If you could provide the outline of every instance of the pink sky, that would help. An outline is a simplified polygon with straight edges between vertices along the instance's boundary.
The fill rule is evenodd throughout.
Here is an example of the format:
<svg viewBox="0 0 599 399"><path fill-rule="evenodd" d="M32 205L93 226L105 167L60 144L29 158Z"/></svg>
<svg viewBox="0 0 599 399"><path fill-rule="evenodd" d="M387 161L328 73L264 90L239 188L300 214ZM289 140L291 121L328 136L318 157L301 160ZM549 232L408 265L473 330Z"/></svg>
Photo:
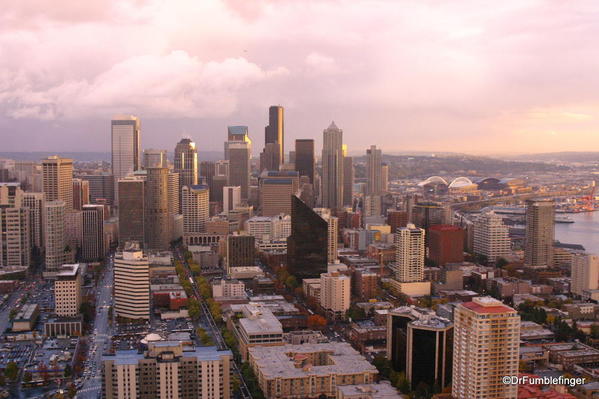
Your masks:
<svg viewBox="0 0 599 399"><path fill-rule="evenodd" d="M0 150L108 150L108 121L114 113L133 113L142 117L143 147L172 148L181 135L190 135L204 150L221 150L227 124L248 124L257 149L261 149L269 104L285 105L288 151L294 138L320 138L332 119L343 129L350 151L357 152L374 143L387 151L429 150L480 153L561 151L572 150L599 151L599 50L599 5L596 1L474 0L470 1L284 0L145 0L52 0L20 0L5 3L0 11Z"/></svg>

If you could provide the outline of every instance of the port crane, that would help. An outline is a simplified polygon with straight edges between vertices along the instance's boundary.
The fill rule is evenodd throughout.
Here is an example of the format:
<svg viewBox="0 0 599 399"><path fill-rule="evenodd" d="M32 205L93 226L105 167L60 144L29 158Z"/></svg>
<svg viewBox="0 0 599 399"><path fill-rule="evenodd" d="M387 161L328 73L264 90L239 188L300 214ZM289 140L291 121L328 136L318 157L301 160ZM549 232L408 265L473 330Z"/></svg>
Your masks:
<svg viewBox="0 0 599 399"><path fill-rule="evenodd" d="M582 202L582 209L586 211L593 211L596 209L595 206L595 196L597 187L596 186L596 182L592 181L589 187L591 190L589 194L581 198Z"/></svg>

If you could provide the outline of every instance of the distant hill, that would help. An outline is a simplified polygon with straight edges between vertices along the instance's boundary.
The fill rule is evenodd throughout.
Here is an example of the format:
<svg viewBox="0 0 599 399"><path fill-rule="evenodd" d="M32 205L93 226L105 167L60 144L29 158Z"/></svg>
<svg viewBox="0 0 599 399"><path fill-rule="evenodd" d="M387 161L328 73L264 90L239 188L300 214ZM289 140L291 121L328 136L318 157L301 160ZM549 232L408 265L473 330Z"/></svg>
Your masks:
<svg viewBox="0 0 599 399"><path fill-rule="evenodd" d="M50 151L48 152L0 152L0 158L5 158L23 161L39 161L51 155L58 155L65 158L71 158L77 161L87 162L94 161L100 161L111 162L111 152L54 152ZM215 161L223 159L223 153L218 151L199 151L198 154L199 161ZM171 151L168 154L169 159L172 159L173 155Z"/></svg>
<svg viewBox="0 0 599 399"><path fill-rule="evenodd" d="M553 152L551 153L526 154L503 157L505 159L516 160L537 161L550 162L548 161L559 162L599 162L599 152Z"/></svg>

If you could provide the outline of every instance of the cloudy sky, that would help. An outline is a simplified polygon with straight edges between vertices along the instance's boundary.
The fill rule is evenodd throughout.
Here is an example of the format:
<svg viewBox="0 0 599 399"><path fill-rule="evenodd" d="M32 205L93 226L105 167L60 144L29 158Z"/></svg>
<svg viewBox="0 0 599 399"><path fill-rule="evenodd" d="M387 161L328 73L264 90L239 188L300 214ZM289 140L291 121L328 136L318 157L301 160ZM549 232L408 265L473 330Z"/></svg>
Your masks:
<svg viewBox="0 0 599 399"><path fill-rule="evenodd" d="M114 113L133 113L142 119L142 146L172 149L179 138L190 135L202 150L221 150L227 124L248 124L257 151L263 147L268 105L281 103L286 109L287 151L295 138L314 138L320 143L322 131L333 119L344 131L344 138L351 152L360 152L373 143L389 152L417 150L481 153L599 150L599 4L596 0L567 2L531 0L200 0L20 0L4 2L0 10L0 151L109 151L109 120Z"/></svg>

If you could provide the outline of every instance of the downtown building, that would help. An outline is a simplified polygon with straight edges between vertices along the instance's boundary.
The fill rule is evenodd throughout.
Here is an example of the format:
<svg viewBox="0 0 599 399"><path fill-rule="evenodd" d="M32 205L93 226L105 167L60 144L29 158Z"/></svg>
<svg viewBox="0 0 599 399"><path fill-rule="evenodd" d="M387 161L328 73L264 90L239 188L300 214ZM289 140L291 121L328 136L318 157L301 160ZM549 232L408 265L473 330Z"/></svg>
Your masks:
<svg viewBox="0 0 599 399"><path fill-rule="evenodd" d="M61 200L49 201L45 202L44 215L45 265L45 273L51 275L57 271L65 262L66 256L65 252L66 242L66 234L65 230L66 220L65 221L66 209L65 202Z"/></svg>
<svg viewBox="0 0 599 399"><path fill-rule="evenodd" d="M231 398L231 373L232 353L228 351L218 351L216 347L203 347L189 346L183 342L173 341L149 342L147 349L142 353L136 350L117 351L114 355L104 355L102 365L102 391L104 399L141 398L158 398L195 399L200 398L227 399Z"/></svg>
<svg viewBox="0 0 599 399"><path fill-rule="evenodd" d="M322 188L321 199L322 207L336 210L342 208L344 204L344 198L343 194L344 184L344 164L343 141L343 131L336 126L333 121L330 126L323 131L322 166Z"/></svg>
<svg viewBox="0 0 599 399"><path fill-rule="evenodd" d="M553 265L554 227L554 220L555 216L554 201L544 199L542 200L526 200L526 224L525 247L525 265L533 267L549 267Z"/></svg>
<svg viewBox="0 0 599 399"><path fill-rule="evenodd" d="M82 301L82 295L81 291L83 276L80 264L68 264L60 267L56 274L56 278L54 282L54 289L55 311L56 315L60 317L74 317L80 315L80 308Z"/></svg>
<svg viewBox="0 0 599 399"><path fill-rule="evenodd" d="M206 223L209 218L209 187L206 185L184 185L181 191L182 193L183 235L201 233L206 232Z"/></svg>
<svg viewBox="0 0 599 399"><path fill-rule="evenodd" d="M520 318L516 310L491 297L476 297L470 302L459 304L454 311L454 334L452 396L456 399L486 398L491 399L516 399L518 395L518 386L505 384L501 379L506 376L517 376L519 368Z"/></svg>
<svg viewBox="0 0 599 399"><path fill-rule="evenodd" d="M259 181L260 202L261 212L263 216L270 217L281 214L287 215L291 214L291 196L297 192L299 187L299 179L298 172L294 171L264 171L261 175Z"/></svg>
<svg viewBox="0 0 599 399"><path fill-rule="evenodd" d="M117 316L129 319L144 319L148 320L150 315L150 290L149 261L140 248L138 243L133 242L125 243L125 248L121 253L117 253L114 259L114 310Z"/></svg>
<svg viewBox="0 0 599 399"><path fill-rule="evenodd" d="M346 311L350 308L351 290L351 279L349 276L336 272L329 272L320 275L320 305L327 311L331 312L335 315L339 314L344 315Z"/></svg>
<svg viewBox="0 0 599 399"><path fill-rule="evenodd" d="M367 195L380 195L383 191L382 156L382 152L379 148L378 150L375 145L366 150L367 166L366 170L367 174Z"/></svg>
<svg viewBox="0 0 599 399"><path fill-rule="evenodd" d="M309 184L314 184L315 155L314 146L314 139L296 139L295 144L295 169L298 173L300 177L305 176L309 179Z"/></svg>
<svg viewBox="0 0 599 399"><path fill-rule="evenodd" d="M13 268L26 268L30 266L31 260L31 238L30 229L31 225L30 220L30 213L27 208L15 207L8 205L0 205L0 268L6 269Z"/></svg>
<svg viewBox="0 0 599 399"><path fill-rule="evenodd" d="M407 227L399 228L394 235L394 242L396 250L395 263L392 267L394 277L391 281L392 286L395 291L408 295L430 295L430 282L424 281L425 245L425 230L421 228L417 228L412 224L408 224Z"/></svg>
<svg viewBox="0 0 599 399"><path fill-rule="evenodd" d="M105 255L104 234L104 205L88 205L90 204L82 206L82 234L81 259L86 262L96 262L102 259Z"/></svg>
<svg viewBox="0 0 599 399"><path fill-rule="evenodd" d="M63 201L65 204L65 211L70 213L73 209L73 160L56 156L51 156L46 159L42 160L42 184L45 197L47 201Z"/></svg>
<svg viewBox="0 0 599 399"><path fill-rule="evenodd" d="M162 151L148 151L144 153L146 164L146 176L144 202L144 226L145 248L155 250L168 250L172 239L173 223L173 210L172 197L169 193L169 171L166 164L166 154L162 155Z"/></svg>
<svg viewBox="0 0 599 399"><path fill-rule="evenodd" d="M174 172L178 174L179 176L180 187L198 185L198 154L196 144L188 138L184 138L177 143L174 153Z"/></svg>
<svg viewBox="0 0 599 399"><path fill-rule="evenodd" d="M145 187L146 181L144 176L130 176L118 180L118 190L119 204L118 211L119 233L119 247L123 248L126 242L132 241L144 243L145 205Z"/></svg>
<svg viewBox="0 0 599 399"><path fill-rule="evenodd" d="M132 115L116 115L111 122L111 153L112 181L113 193L118 193L117 185L119 179L125 178L134 172L141 169L142 162L141 143L140 120L136 117Z"/></svg>
<svg viewBox="0 0 599 399"><path fill-rule="evenodd" d="M509 235L509 227L504 224L502 218L493 212L487 212L478 216L474 222L473 229L473 250L475 254L486 256L489 262L494 263L499 259L507 257L510 253L511 243Z"/></svg>
<svg viewBox="0 0 599 399"><path fill-rule="evenodd" d="M583 297L590 297L593 291L599 290L599 255L581 254L576 254L572 257L571 274L571 292L576 295Z"/></svg>
<svg viewBox="0 0 599 399"><path fill-rule="evenodd" d="M249 137L247 126L228 126L228 139L225 143L225 160L229 160L229 172L228 185L233 186L239 186L241 193L241 199L248 200L250 180L250 164L252 148L252 143Z"/></svg>

